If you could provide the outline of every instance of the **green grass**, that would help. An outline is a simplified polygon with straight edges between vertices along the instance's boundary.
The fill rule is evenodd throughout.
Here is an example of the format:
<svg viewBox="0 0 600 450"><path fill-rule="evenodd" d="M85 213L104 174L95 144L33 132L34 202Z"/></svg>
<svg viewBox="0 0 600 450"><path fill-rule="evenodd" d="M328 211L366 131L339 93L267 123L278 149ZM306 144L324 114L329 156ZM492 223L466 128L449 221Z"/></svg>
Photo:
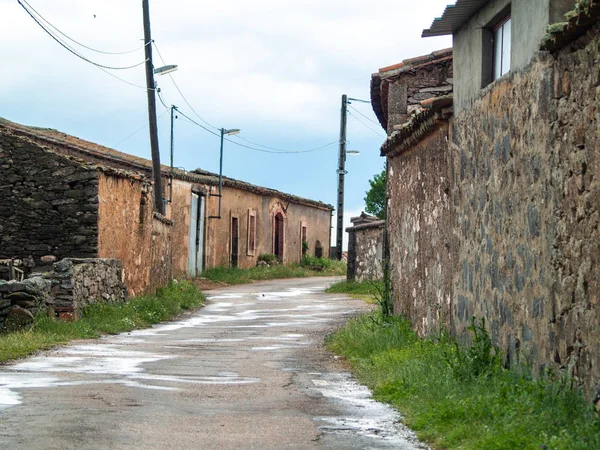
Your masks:
<svg viewBox="0 0 600 450"><path fill-rule="evenodd" d="M84 312L80 320L76 321L59 321L47 316L37 316L33 326L30 330L0 334L0 363L26 356L37 351L42 350L77 339L87 339L96 338L103 334L115 334L149 326L172 318L184 311L203 305L205 300L204 294L190 283L185 281L157 290L156 294L137 297L125 303L107 303L91 305Z"/></svg>
<svg viewBox="0 0 600 450"><path fill-rule="evenodd" d="M253 283L251 282L255 281L288 278L300 278L316 276L338 276L346 274L346 263L327 259L312 258L309 260L305 259L302 263L286 266L277 264L266 267L259 266L247 269L219 267L207 269L202 273L202 277L207 278L216 282L220 282L232 285Z"/></svg>
<svg viewBox="0 0 600 450"><path fill-rule="evenodd" d="M378 299L381 297L383 290L383 281L362 281L360 282L354 281L343 280L335 283L325 290L326 293L341 293L346 294L352 297L361 299L372 304L378 303Z"/></svg>
<svg viewBox="0 0 600 450"><path fill-rule="evenodd" d="M500 356L480 327L475 328L478 332L470 348L459 347L446 336L433 340L425 340L417 337L406 320L396 317L384 321L378 314L356 318L328 339L328 345L331 350L346 357L358 378L373 389L375 398L392 404L404 415L405 421L418 435L438 448L459 449L585 449L600 448L600 421L591 404L565 380L550 374L534 379L525 369L505 370L500 363Z"/></svg>

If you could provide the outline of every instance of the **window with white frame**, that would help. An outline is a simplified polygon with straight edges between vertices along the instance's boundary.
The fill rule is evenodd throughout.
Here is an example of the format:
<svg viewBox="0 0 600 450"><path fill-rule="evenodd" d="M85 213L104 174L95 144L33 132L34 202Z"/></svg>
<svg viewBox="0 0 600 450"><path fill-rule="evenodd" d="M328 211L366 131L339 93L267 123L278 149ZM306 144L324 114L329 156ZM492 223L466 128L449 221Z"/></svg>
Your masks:
<svg viewBox="0 0 600 450"><path fill-rule="evenodd" d="M511 59L511 17L507 16L494 28L493 35L493 80L496 80L510 71Z"/></svg>

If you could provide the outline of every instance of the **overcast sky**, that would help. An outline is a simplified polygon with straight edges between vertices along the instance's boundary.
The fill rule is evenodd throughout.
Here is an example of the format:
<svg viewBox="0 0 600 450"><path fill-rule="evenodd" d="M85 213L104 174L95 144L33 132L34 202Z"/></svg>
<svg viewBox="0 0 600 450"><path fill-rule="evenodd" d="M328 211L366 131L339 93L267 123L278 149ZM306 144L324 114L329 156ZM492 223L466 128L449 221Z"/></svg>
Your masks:
<svg viewBox="0 0 600 450"><path fill-rule="evenodd" d="M363 0L223 0L209 2L186 0L149 0L153 38L166 63L180 66L172 76L195 111L213 127L242 128L241 137L264 146L289 151L310 149L339 140L341 95L369 100L370 73L399 61L451 46L451 38L420 38L422 29L427 28L452 0L382 0L375 2ZM53 128L78 137L150 159L146 91L117 79L64 50L29 17L16 0L0 0L0 59L4 67L0 74L0 116L22 124ZM334 145L308 153L275 154L252 150L225 142L224 175L331 204L336 204L338 146ZM32 7L59 30L82 44L104 51L123 52L143 46L141 0L27 0ZM345 201L345 220L363 210L368 180L384 166L378 152L385 135L368 104L354 102L351 111L348 121L348 149L361 151L359 156L348 156ZM197 168L219 172L219 139L180 117L175 123L175 165L189 170ZM143 49L123 55L98 54L69 42L88 59L109 66L128 66L144 61ZM156 77L167 106L174 104L192 118L202 123L176 90L168 75ZM169 113L158 103L161 162L169 164ZM140 87L145 84L144 66L108 72ZM155 68L163 64L154 50ZM230 138L242 144L256 146L234 136Z"/></svg>

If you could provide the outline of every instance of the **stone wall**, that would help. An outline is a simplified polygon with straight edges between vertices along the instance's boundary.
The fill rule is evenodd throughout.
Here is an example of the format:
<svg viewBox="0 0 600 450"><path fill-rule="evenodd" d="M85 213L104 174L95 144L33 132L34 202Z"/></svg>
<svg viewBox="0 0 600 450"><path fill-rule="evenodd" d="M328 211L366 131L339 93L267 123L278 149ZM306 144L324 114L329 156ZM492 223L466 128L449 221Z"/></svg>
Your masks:
<svg viewBox="0 0 600 450"><path fill-rule="evenodd" d="M148 181L142 178L120 177L102 173L99 179L99 221L98 226L99 240L98 244L99 252L98 256L102 258L114 258L122 261L124 272L124 280L130 296L140 295L150 290L150 271L153 219L153 196L152 187Z"/></svg>
<svg viewBox="0 0 600 450"><path fill-rule="evenodd" d="M377 221L348 228L346 230L349 234L347 270L347 279L353 281L371 281L383 279L383 243L384 237L385 221Z"/></svg>
<svg viewBox="0 0 600 450"><path fill-rule="evenodd" d="M35 314L46 312L52 316L63 318L75 318L86 305L101 302L119 302L127 300L127 291L122 279L122 268L120 260L91 258L87 259L67 258L55 263L51 272L36 275L21 282L0 282L0 329L10 322L12 327L12 320L19 320L23 326L26 319L32 320Z"/></svg>
<svg viewBox="0 0 600 450"><path fill-rule="evenodd" d="M547 367L559 368L576 377L593 394L600 383L600 161L600 125L599 26L578 41L554 54L539 53L525 70L512 72L484 89L472 106L452 119L447 141L439 127L409 150L389 160L390 200L389 227L396 312L407 313L418 330L432 333L431 318L435 304L442 299L442 312L449 303L448 313L438 317L460 339L470 339L467 327L472 316L485 318L494 342L505 352L507 365L520 361L540 371Z"/></svg>
<svg viewBox="0 0 600 450"><path fill-rule="evenodd" d="M450 197L451 174L450 167L451 156L448 151L446 136L448 132L448 122L442 122L427 136L412 147L388 159L388 232L394 311L410 318L415 329L421 334L437 331L441 323L447 323L451 315L452 281L454 265L451 250L453 208Z"/></svg>
<svg viewBox="0 0 600 450"><path fill-rule="evenodd" d="M98 172L94 167L86 166L79 162L59 155L23 137L17 136L8 128L0 127L0 259L14 257L22 259L33 256L38 265L42 256L53 255L60 259L64 257L97 257L98 183Z"/></svg>
<svg viewBox="0 0 600 450"><path fill-rule="evenodd" d="M154 290L159 287L164 286L171 280L172 261L171 258L172 236L173 222L165 218L158 213L154 213L152 223L151 249L150 272L150 291Z"/></svg>

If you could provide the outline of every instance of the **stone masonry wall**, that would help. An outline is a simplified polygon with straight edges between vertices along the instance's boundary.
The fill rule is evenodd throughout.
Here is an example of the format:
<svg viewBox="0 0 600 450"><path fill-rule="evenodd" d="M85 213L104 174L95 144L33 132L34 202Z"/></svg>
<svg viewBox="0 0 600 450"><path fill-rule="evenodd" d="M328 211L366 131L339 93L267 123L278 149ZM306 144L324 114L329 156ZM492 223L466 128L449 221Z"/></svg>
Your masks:
<svg viewBox="0 0 600 450"><path fill-rule="evenodd" d="M115 259L101 259L97 258L91 259L68 258L55 263L51 272L44 274L44 278L50 280L52 284L51 294L53 298L48 305L49 313L61 317L75 317L87 305L100 302L115 302L127 300L127 291L123 281L122 265L120 261Z"/></svg>
<svg viewBox="0 0 600 450"><path fill-rule="evenodd" d="M10 129L0 127L0 259L14 257L24 259L32 254L37 264L43 255L53 255L59 258L68 257L97 257L98 195L97 191L98 173L94 168L85 166L79 162L60 156L25 138L16 136Z"/></svg>
<svg viewBox="0 0 600 450"><path fill-rule="evenodd" d="M555 56L540 54L527 69L503 78L489 87L471 109L461 113L455 120L451 140L455 156L452 192L456 211L455 232L458 270L454 278L454 332L463 336L470 316L485 317L490 325L493 338L507 354L509 363L519 359L538 369L549 366L561 367L582 381L592 391L600 385L600 232L600 160L599 143L600 110L599 41L597 28L585 37L587 44L563 49Z"/></svg>
<svg viewBox="0 0 600 450"><path fill-rule="evenodd" d="M346 230L349 234L347 280L363 281L368 280L372 281L383 279L383 246L385 221L378 221L348 228Z"/></svg>
<svg viewBox="0 0 600 450"><path fill-rule="evenodd" d="M453 210L450 197L451 176L450 171L450 157L446 140L448 125L444 122L414 147L387 160L388 174L388 230L393 302L395 313L405 315L410 318L414 328L422 335L439 330L440 324L448 324L451 319L452 282L454 263L450 250L452 235L452 220Z"/></svg>
<svg viewBox="0 0 600 450"><path fill-rule="evenodd" d="M600 206L600 25L595 26L577 41L554 54L538 53L528 67L508 74L484 89L478 99L452 119L448 130L438 126L408 150L388 158L388 225L395 313L407 314L420 334L435 333L438 322L464 341L470 339L469 325L472 317L483 318L494 342L502 348L508 365L524 362L538 372L550 367L566 372L586 387L592 398L600 387Z"/></svg>
<svg viewBox="0 0 600 450"><path fill-rule="evenodd" d="M127 290L122 281L122 266L120 261L115 259L74 259L68 258L55 263L51 272L36 275L19 282L0 282L0 329L14 317L19 320L21 325L25 325L26 319L32 320L35 314L46 312L52 316L63 318L75 318L86 305L101 302L118 302L127 300Z"/></svg>

